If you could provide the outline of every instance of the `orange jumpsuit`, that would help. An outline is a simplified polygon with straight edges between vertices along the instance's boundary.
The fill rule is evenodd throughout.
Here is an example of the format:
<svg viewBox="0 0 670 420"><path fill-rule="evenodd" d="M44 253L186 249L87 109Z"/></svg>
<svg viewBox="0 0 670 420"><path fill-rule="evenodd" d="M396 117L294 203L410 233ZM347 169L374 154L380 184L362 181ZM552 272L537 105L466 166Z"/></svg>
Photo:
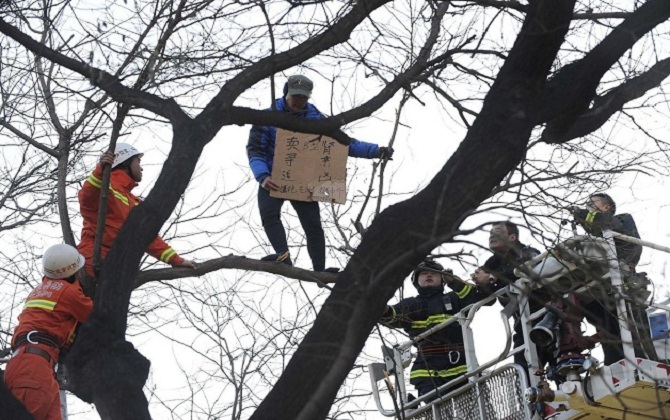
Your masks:
<svg viewBox="0 0 670 420"><path fill-rule="evenodd" d="M78 282L70 283L64 279L52 279L44 276L42 284L30 293L22 312L18 317L19 323L15 329L12 341L13 356L7 364L5 379L7 385L16 398L20 400L37 420L61 420L61 408L59 394L59 387L54 375L54 366L58 361L60 347L65 347L69 344L77 324L85 322L91 314L93 301L84 295ZM48 335L58 347L46 344L36 336ZM25 337L21 344L17 342L20 337ZM26 333L28 338L32 342L25 342ZM36 354L30 352L41 352Z"/></svg>
<svg viewBox="0 0 670 420"><path fill-rule="evenodd" d="M130 192L137 184L127 173L121 170L112 170L110 178L110 185L108 199L106 221L100 255L104 258L107 254L119 231L133 207L142 201ZM102 167L98 165L84 184L78 195L80 204L80 209L83 219L81 239L77 249L86 258L85 270L89 276L94 277L93 266L93 256L100 195L102 172ZM184 260L161 238L157 236L155 240L150 244L146 252L157 259L169 264L177 266L182 264Z"/></svg>

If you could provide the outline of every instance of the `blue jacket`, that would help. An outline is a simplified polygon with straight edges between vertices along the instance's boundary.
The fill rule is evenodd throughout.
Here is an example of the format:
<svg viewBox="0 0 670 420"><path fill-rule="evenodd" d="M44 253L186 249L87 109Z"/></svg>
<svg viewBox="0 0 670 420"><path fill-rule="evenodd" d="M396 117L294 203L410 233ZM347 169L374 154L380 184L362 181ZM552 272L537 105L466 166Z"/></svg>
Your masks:
<svg viewBox="0 0 670 420"><path fill-rule="evenodd" d="M276 128L269 126L258 126L254 125L251 129L247 146L247 152L250 166L255 178L258 182L262 182L265 178L271 175L273 162L276 134ZM374 158L378 156L379 147L375 144L364 142L354 139L349 146L348 156L359 158ZM321 119L326 117L313 105L307 102L305 110L299 113L294 113L294 115L310 119ZM277 111L284 112L290 112L284 98L283 97L275 101ZM272 111L271 107L268 111Z"/></svg>

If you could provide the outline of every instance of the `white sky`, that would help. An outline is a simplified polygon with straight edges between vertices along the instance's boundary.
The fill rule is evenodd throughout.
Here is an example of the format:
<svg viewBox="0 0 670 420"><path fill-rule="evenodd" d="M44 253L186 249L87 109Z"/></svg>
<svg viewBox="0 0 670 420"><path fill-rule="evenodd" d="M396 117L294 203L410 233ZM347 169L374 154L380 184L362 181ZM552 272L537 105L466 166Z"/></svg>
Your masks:
<svg viewBox="0 0 670 420"><path fill-rule="evenodd" d="M218 236L202 235L196 239L178 238L169 242L181 255L201 261L234 252L256 259L271 251L261 227L256 204L256 184L248 168L245 146L249 131L247 127L225 127L206 148L185 198L186 203L200 203L222 192L231 190L249 180L239 191L218 202L222 207L236 209L216 220L196 221L169 231L167 236L180 236L184 233L235 226L234 230ZM386 188L401 195L386 195L384 206L405 198L422 188L443 165L465 135L465 130L432 101L425 107L410 101L403 117L403 124L394 145L394 160L388 165ZM610 191L617 203L619 211L634 214L642 239L665 245L670 244L670 200L668 180L664 176L622 175ZM182 398L186 390L183 370L192 376L203 361L158 333L146 332L129 338L153 364L148 388L154 388L163 400ZM274 276L230 270L210 275L205 279L186 279L170 283L187 288L203 283L214 292L217 287L224 294L231 286L240 287L240 292L259 293L262 288L296 288L295 294L301 294L297 281L278 279ZM169 148L170 133L154 130L150 133L137 130L124 140L133 143L143 152L144 180L135 192L145 196L151 187ZM504 341L496 307L484 308L473 324L480 364L496 356ZM399 99L394 98L375 116L355 123L347 130L354 138L386 145L392 132L392 118ZM647 271L663 296L669 286L665 276L670 259L658 251L645 250L639 270ZM192 328L180 326L181 315L172 306L161 314L174 327L164 329L174 338L186 343L207 341ZM21 230L17 235L30 238L36 249L58 242L57 226L40 226ZM350 173L356 172L353 190L365 191L370 176L372 160L349 160ZM142 293L136 294L133 311L172 299L172 291L164 287L157 290L152 288L153 295ZM330 88L318 75L306 72L316 81L313 102L324 112L329 113ZM270 105L264 85L246 93L240 104L263 108ZM71 396L71 419L97 419L97 412ZM271 303L272 316L297 312L277 289L283 300ZM628 128L619 128L611 134L616 141L638 138L640 134ZM488 254L481 249L455 244L444 249L472 251L481 264ZM371 88L363 78L354 82L363 93L351 94L350 102L357 103ZM466 221L466 226L501 218L499 214L484 214ZM150 408L155 419L170 418L170 414L158 403ZM378 340L371 340L365 352L381 361ZM656 130L662 130L667 139L666 122L650 117L646 122ZM144 326L145 318L138 317L131 321L130 333L151 328ZM486 247L487 233L479 231L467 239ZM329 266L347 259L336 251L328 251ZM304 268L312 267L304 251L298 252L297 265ZM77 237L81 222L76 215L77 205L73 202L70 208ZM524 241L544 250L543 245L524 231ZM203 237L214 242L214 246L190 252L200 246ZM469 271L453 263L454 273L466 278ZM291 244L302 243L299 227L291 236ZM337 244L334 229L330 228L327 233L330 243ZM213 386L202 392L210 396L223 391ZM405 296L414 294L410 281L405 281ZM0 240L3 246L11 246L13 239L7 235ZM98 157L93 155L87 160L92 169ZM328 293L322 291L316 301L318 306ZM371 419L380 417L375 412L360 416ZM304 288L316 294L317 286L310 284ZM291 216L294 210L287 204L283 211ZM23 291L15 297L22 300L29 291ZM8 318L2 317L2 328L7 328ZM371 399L364 408L375 410ZM357 215L352 209L345 221ZM69 196L76 197L76 189L70 189ZM277 77L280 87L284 78Z"/></svg>
<svg viewBox="0 0 670 420"><path fill-rule="evenodd" d="M442 165L464 135L463 129L445 118L442 113L429 107L412 106L404 119L411 122L411 127L402 129L395 143L396 153L386 172L393 173L392 190L405 193L414 191L426 184ZM195 178L186 194L186 201L198 202L210 195L212 188L229 190L251 177L248 168L245 147L249 127L225 127L205 150ZM669 244L670 228L667 222L670 213L667 180L643 176L636 177L623 176L611 192L621 212L629 212L635 216L642 238L661 244ZM184 357L184 351L172 342L149 332L130 339L152 363L149 387L155 386L163 399L177 398L184 393L182 370L193 371L201 361L190 356ZM504 339L498 313L500 306L483 309L473 325L480 364L494 358L502 348ZM144 152L144 180L136 192L147 192L155 179L166 152L165 144L148 146L143 133L132 133L130 141ZM348 133L362 140L386 144L392 128L391 123L370 119L359 123ZM233 202L249 200L252 204L235 214L250 221L258 230L261 240L265 241L255 203L256 182L251 182L238 193L227 199ZM669 259L656 251L643 253L641 269L653 273L651 277L657 285L667 285L664 276ZM246 252L249 257L256 258L271 250L268 246L258 247L258 241L248 229L242 228L234 234L235 247ZM207 249L191 253L187 252L195 245L187 240L171 240L171 245L179 252L200 261L220 256ZM74 397L70 397L71 419L95 419L97 414ZM198 337L192 330L175 329L175 338L185 342L195 342ZM365 352L382 360L378 341L374 339ZM369 173L372 161L360 160L354 162L350 161L350 166L355 163L365 173ZM487 232L480 232L469 239L486 247ZM251 275L258 282L274 282L273 277L255 273ZM309 268L311 264L303 251L297 262L300 267ZM154 418L167 418L161 406L152 406ZM483 250L464 248L475 253L480 263L488 256ZM454 264L455 273L465 278L469 272ZM524 240L541 249L541 245L524 232ZM242 274L235 271L213 275L236 278ZM405 296L414 294L409 279L405 284ZM313 100L318 105L322 94L317 87ZM201 279L187 279L178 283L198 283ZM365 189L368 184L356 181L357 189ZM375 413L366 413L365 418L377 418ZM47 237L45 244L54 243L53 237ZM374 410L374 403L370 400L367 408ZM387 113L392 112L394 103L387 107ZM293 209L286 205L284 211L292 213ZM499 219L499 215L489 215L489 219ZM311 284L304 287L310 290L317 289ZM92 155L89 164L94 165L95 159ZM391 204L394 198L390 197L385 205ZM329 256L329 264L336 262ZM76 215L76 207L70 208ZM395 335L402 341L402 335ZM441 133L437 139L435 133Z"/></svg>

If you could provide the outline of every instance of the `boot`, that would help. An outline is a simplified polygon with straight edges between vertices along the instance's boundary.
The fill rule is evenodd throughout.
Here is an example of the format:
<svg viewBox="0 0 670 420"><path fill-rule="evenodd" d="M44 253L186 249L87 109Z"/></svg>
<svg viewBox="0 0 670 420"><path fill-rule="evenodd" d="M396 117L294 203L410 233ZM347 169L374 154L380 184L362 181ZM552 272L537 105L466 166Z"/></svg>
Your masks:
<svg viewBox="0 0 670 420"><path fill-rule="evenodd" d="M293 266L289 251L286 251L282 253L271 254L261 258L260 260L263 261L282 262L290 266Z"/></svg>

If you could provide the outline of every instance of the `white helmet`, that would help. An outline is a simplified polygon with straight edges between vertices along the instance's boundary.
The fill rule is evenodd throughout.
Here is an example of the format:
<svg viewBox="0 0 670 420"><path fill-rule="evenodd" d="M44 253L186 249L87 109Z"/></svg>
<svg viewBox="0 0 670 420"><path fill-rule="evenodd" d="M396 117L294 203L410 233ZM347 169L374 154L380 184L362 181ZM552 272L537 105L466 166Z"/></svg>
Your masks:
<svg viewBox="0 0 670 420"><path fill-rule="evenodd" d="M85 259L78 251L75 247L65 244L57 244L48 248L45 252L42 259L43 265L43 272L44 276L55 279L60 279L67 278L73 275L83 267L85 263Z"/></svg>
<svg viewBox="0 0 670 420"><path fill-rule="evenodd" d="M144 153L140 153L134 146L126 143L117 143L115 150L115 155L114 160L112 166L114 168L131 158L138 155L142 157Z"/></svg>

